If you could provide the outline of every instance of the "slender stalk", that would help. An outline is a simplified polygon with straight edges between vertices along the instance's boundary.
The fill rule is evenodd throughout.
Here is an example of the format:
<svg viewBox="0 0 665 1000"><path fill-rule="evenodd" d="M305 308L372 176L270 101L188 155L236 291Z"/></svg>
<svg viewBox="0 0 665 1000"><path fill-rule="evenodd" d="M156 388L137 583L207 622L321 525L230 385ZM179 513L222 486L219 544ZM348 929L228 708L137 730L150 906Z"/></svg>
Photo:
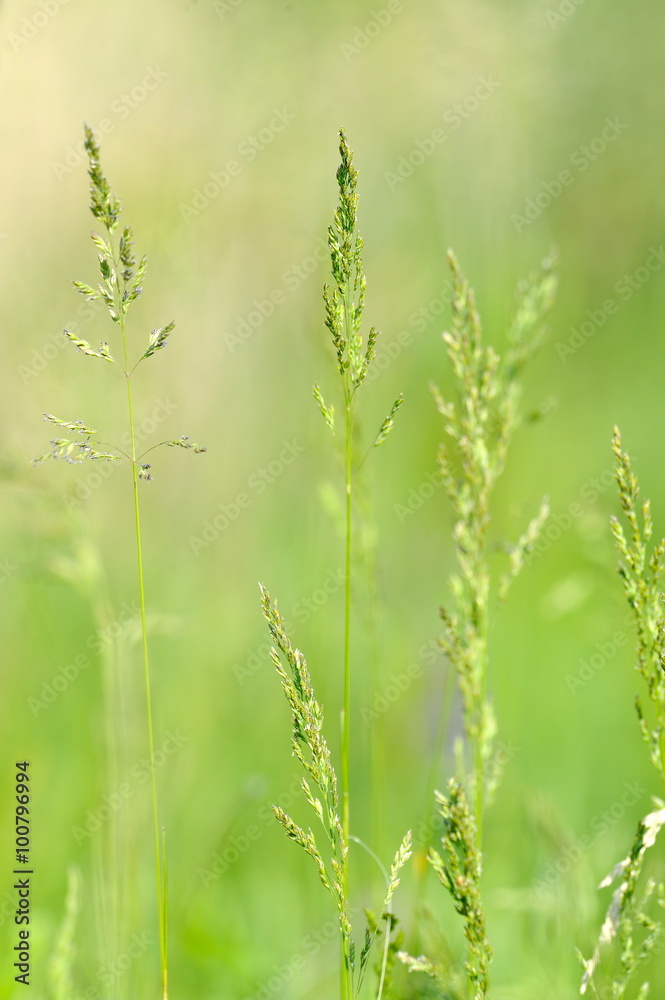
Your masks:
<svg viewBox="0 0 665 1000"><path fill-rule="evenodd" d="M352 422L351 399L347 380L345 395L345 421L346 425L345 438L345 589L343 687L343 706L341 714L341 770L342 802L342 828L345 841L349 843L350 833L350 736L351 694L351 665L350 648L351 614L352 510ZM353 985L349 970L344 944L342 944L343 955L342 974L342 1000L349 1000L353 995ZM347 901L349 897L349 868L347 860L343 867L343 891Z"/></svg>
<svg viewBox="0 0 665 1000"><path fill-rule="evenodd" d="M342 825L345 838L348 842L350 834L350 716L351 694L351 668L350 645L352 589L351 571L352 565L352 420L351 401L347 393L346 408L345 476L345 598L344 625L344 679L342 725ZM346 872L347 884L344 889L348 891L348 868Z"/></svg>
<svg viewBox="0 0 665 1000"><path fill-rule="evenodd" d="M356 457L355 394L364 381L374 357L378 331L372 326L364 342L361 330L366 283L362 268L362 240L357 230L357 173L352 162L352 154L342 129L340 133L340 164L336 173L340 197L328 234L333 283L324 285L325 325L330 332L340 375L345 416L344 441L341 450L345 495L345 571L342 706L340 712L340 790L328 747L321 734L323 714L312 689L304 658L292 647L281 618L264 587L261 600L273 639L285 658L294 680L283 669L275 647L271 652L293 715L292 750L322 795L316 798L307 779L303 784L304 793L325 827L332 855L328 869L311 830L305 832L278 806L274 809L289 838L295 841L316 861L320 879L332 895L338 912L341 938L340 961L340 995L343 1000L354 1000L360 991L373 938L371 932L357 955L350 917L350 887L348 845L352 839L350 799L351 769L351 606L353 590L354 528L354 477L359 469ZM393 863L384 910L399 880L396 874L410 855L411 834L403 842ZM327 406L318 383L312 391L328 429L335 436L334 406ZM399 396L380 427L371 447L379 446L386 439L403 398Z"/></svg>
<svg viewBox="0 0 665 1000"><path fill-rule="evenodd" d="M71 330L63 331L70 342L85 355L110 363L124 375L127 388L127 400L131 447L129 451L112 445L101 451L98 432L81 420L65 420L48 413L43 414L49 422L78 437L51 440L51 450L34 459L36 465L48 459L64 458L77 464L86 459L109 462L125 458L132 466L133 497L145 691L150 767L160 945L162 1000L168 999L167 944L167 877L165 849L160 849L160 839L156 782L154 768L154 736L139 496L139 480L151 480L150 465L141 462L138 452L132 389L132 376L138 365L165 347L175 324L171 322L152 330L147 345L134 365L130 367L126 328L126 312L141 293L148 258L144 255L137 264L134 253L133 233L129 225L123 228L116 244L114 238L122 208L120 201L113 192L101 168L98 145L93 130L84 125L84 146L89 157L90 207L93 216L104 225L106 238L95 231L90 235L97 250L101 281L94 287L83 281L73 281L74 287L87 301L99 301L105 304L112 320L120 328L123 362L116 360L108 343L100 340L98 349ZM158 446L178 447L199 454L207 450L184 435L178 439L160 442Z"/></svg>
<svg viewBox="0 0 665 1000"><path fill-rule="evenodd" d="M345 451L344 462L345 484L345 573L343 683L343 706L341 716L341 779L342 801L342 827L344 839L348 845L350 838L350 810L351 706L351 637L352 569L352 532L353 502L352 490L353 454L353 387L348 368L344 375L345 427ZM352 322L353 294L349 270L343 297L343 304L345 335L348 344L353 334ZM353 979L348 968L348 956L344 953L342 973L342 1000L350 1000L353 996ZM344 896L348 901L350 890L348 859L343 866L342 885Z"/></svg>
<svg viewBox="0 0 665 1000"><path fill-rule="evenodd" d="M119 310L122 341L124 356L131 444L131 456L138 581L142 636L142 651L145 687L146 708L151 780L151 792L156 872L162 991L162 1000L168 1000L168 976L165 934L165 924L166 920L162 882L162 873L156 781L154 765L154 735L146 608L139 495L139 482L132 386L131 382L132 378L129 366L124 314Z"/></svg>
<svg viewBox="0 0 665 1000"><path fill-rule="evenodd" d="M370 746L370 765L371 785L370 789L372 824L372 842L378 857L383 856L385 851L385 794L384 777L386 773L385 738L385 719L383 713L379 713L373 720L369 730ZM368 614L368 628L370 644L369 656L371 668L370 672L372 692L380 692L382 684L382 680L379 641L379 599L377 585L377 560L374 539L370 539L367 555L367 585L369 605Z"/></svg>

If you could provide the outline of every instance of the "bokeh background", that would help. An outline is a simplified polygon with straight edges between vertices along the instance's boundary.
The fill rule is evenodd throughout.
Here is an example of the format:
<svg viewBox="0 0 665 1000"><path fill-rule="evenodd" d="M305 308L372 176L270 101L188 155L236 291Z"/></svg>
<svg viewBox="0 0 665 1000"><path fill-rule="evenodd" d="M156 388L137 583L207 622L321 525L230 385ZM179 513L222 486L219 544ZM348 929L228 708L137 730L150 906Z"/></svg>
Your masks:
<svg viewBox="0 0 665 1000"><path fill-rule="evenodd" d="M306 653L336 749L342 614L339 464L310 392L315 380L333 401L337 386L321 301L326 230L336 201L337 131L345 127L358 167L368 289L366 319L381 329L380 374L365 391L362 431L369 440L399 390L406 396L394 433L366 466L354 638L354 828L387 861L407 827L421 823L447 668L434 646L452 561L451 512L436 482L436 451L443 432L427 384L453 389L440 334L450 319L446 248L454 247L476 290L488 338L501 350L517 282L556 247L562 280L548 341L528 372L524 412L546 405L548 416L520 430L496 498L494 540L515 539L546 493L553 506L548 538L495 620L490 682L506 752L506 776L487 824L485 885L496 1000L574 996L580 975L574 948L590 953L608 900L596 884L625 852L656 787L631 704L640 685L607 522L619 505L611 479L611 429L618 422L655 511L656 533L665 531L662 425L665 290L661 6L543 0L317 2L270 0L116 3L4 0L0 6L0 328L2 339L0 542L0 628L2 636L0 871L1 998L26 995L13 980L13 761L30 759L33 785L32 996L48 997L48 970L64 918L69 869L80 891L71 998L154 998L158 963L129 472L30 462L52 436L40 413L85 419L113 441L125 432L124 388L110 367L77 353L60 333L73 322L86 340L112 339L109 318L88 311L70 281L96 278L81 122L101 130L103 163L150 266L130 332L140 345L153 327L176 320L172 342L140 371L138 410L146 442L188 434L209 447L204 457L163 449L153 455L154 480L142 489L161 810L169 856L172 996L222 998L335 996L337 954L329 902L308 860L285 839L268 809L277 799L308 821L296 788L287 710L269 659L256 582L270 586ZM377 872L356 847L354 907L377 906ZM433 916L461 949L459 927L441 888L427 882L424 892ZM413 943L417 860L397 896L396 909ZM384 760L372 778L368 711L378 693ZM438 785L451 773L456 704L435 770ZM659 958L647 970L657 997L665 982ZM424 995L425 983L410 977L410 995Z"/></svg>

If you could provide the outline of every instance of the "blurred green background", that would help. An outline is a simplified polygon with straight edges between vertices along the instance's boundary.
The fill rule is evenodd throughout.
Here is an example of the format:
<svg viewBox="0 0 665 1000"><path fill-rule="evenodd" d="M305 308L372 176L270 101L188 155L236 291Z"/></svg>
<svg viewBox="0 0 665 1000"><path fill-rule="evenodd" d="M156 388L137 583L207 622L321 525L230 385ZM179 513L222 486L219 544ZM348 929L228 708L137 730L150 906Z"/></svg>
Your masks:
<svg viewBox="0 0 665 1000"><path fill-rule="evenodd" d="M569 997L581 975L573 948L591 952L608 897L594 888L627 848L656 787L635 722L632 644L607 524L618 503L611 480L610 430L618 422L662 534L665 522L661 416L665 290L662 100L663 6L511 0L461 3L243 0L154 3L6 0L0 6L0 201L2 488L0 492L0 627L2 638L0 877L1 998L25 995L13 981L13 761L30 759L33 785L33 995L46 998L48 964L64 914L68 866L79 866L82 882L72 998L148 998L157 995L157 943L136 599L130 479L127 469L29 464L52 436L40 413L85 419L113 440L125 431L124 388L109 367L78 354L60 334L68 324L93 341L114 336L107 317L87 312L70 279L97 280L81 140L83 120L102 132L102 162L150 266L130 328L140 345L153 327L176 320L170 345L140 371L138 415L148 441L187 434L209 446L207 456L158 451L142 497L153 664L161 820L168 836L172 997L335 997L337 952L328 901L307 858L286 840L268 810L276 799L309 821L296 795L287 708L269 660L256 582L270 586L307 657L336 749L341 685L342 543L338 529L339 467L310 393L315 380L333 400L337 382L323 320L324 240L336 201L337 130L344 125L360 172L360 218L368 283L366 318L382 330L381 374L365 391L363 429L368 439L400 390L406 398L393 434L367 467L365 552L376 550L378 665L372 668L371 608L359 584L355 634L353 822L356 832L388 861L407 827L421 821L447 664L432 651L453 559L450 510L434 476L441 428L427 385L453 386L440 334L450 320L446 248L453 246L476 291L488 338L501 350L517 283L554 247L560 255L561 286L548 341L528 373L525 410L556 399L548 418L519 431L496 499L494 539L515 539L546 493L554 511L547 544L516 584L494 627L490 682L507 756L506 776L487 824L486 891L495 999ZM85 826L125 781L132 790L114 813L125 914L117 940L108 930L112 890L103 832ZM380 716L385 736L385 779L371 796L368 708L410 669L415 677ZM357 848L353 906L378 905L375 872ZM440 887L429 884L431 908L457 943L460 929ZM408 935L413 933L414 872L408 871L395 903ZM436 771L441 786L451 771L450 739ZM665 985L658 958L648 969L656 997Z"/></svg>

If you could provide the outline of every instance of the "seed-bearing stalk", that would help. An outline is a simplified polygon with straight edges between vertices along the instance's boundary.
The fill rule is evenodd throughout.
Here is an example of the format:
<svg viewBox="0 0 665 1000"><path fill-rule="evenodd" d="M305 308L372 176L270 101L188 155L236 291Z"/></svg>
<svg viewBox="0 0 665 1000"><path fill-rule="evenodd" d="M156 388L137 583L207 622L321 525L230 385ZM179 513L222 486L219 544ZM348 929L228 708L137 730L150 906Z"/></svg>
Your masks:
<svg viewBox="0 0 665 1000"><path fill-rule="evenodd" d="M101 461L128 460L131 466L138 583L142 636L142 653L146 706L146 722L150 761L154 763L155 751L144 569L138 480L151 480L150 465L142 461L147 452L164 445L202 452L206 449L189 441L187 437L157 443L138 455L132 379L139 365L165 346L174 327L173 322L152 331L146 348L132 366L126 329L126 317L130 304L142 293L141 283L148 262L145 255L137 265L134 255L133 233L125 226L118 240L114 236L121 210L120 202L112 191L101 169L98 146L92 130L85 126L85 148L89 158L91 212L104 226L107 235L91 234L97 250L101 280L95 288L81 281L74 281L75 288L87 301L102 300L113 322L119 327L122 362L115 360L108 343L101 341L97 349L67 329L63 333L83 354L109 362L124 376L127 389L127 408L131 451L99 442L98 432L80 420L68 421L44 413L45 418L58 427L79 435L78 439L60 438L51 441L51 450L38 458L37 462L50 458L63 458L77 465L85 459ZM160 842L159 812L155 772L151 765L151 794L159 932L162 1000L168 1000L167 909L167 874L164 839Z"/></svg>
<svg viewBox="0 0 665 1000"><path fill-rule="evenodd" d="M151 797L156 875L162 990L162 1000L168 1000L168 974L166 928L166 918L160 838L158 803L154 762L155 754L148 635L147 623L139 493L139 471L136 441L132 387L132 374L129 368L128 350L124 316L121 312L120 326L123 349L127 390L128 415L131 439L131 458L139 599L142 636L142 653L145 690L148 743L151 765Z"/></svg>
<svg viewBox="0 0 665 1000"><path fill-rule="evenodd" d="M361 330L366 283L362 268L362 240L357 231L357 175L345 134L340 131L340 161L337 176L339 200L328 235L333 283L324 287L325 324L331 335L341 382L341 393L344 410L344 437L341 449L344 489L345 531L344 554L345 576L342 681L343 687L340 720L340 745L341 779L338 799L337 780L331 768L327 746L322 745L318 734L322 721L322 710L314 698L301 656L293 651L282 621L264 590L263 606L276 646L273 657L294 715L294 751L324 794L323 799L315 799L304 782L306 796L324 822L331 852L330 867L334 874L332 879L314 841L278 809L277 814L289 837L301 845L317 862L321 879L331 892L339 912L341 939L340 994L342 1000L354 1000L363 978L371 945L378 931L378 925L369 931L358 963L355 957L355 946L348 917L350 893L348 846L353 837L351 831L350 777L351 765L351 699L352 677L351 632L354 550L354 486L359 467L356 454L356 395L366 376L374 355L378 331L372 327L364 342ZM400 396L381 425L369 450L383 443L392 427L394 417L402 401ZM335 434L334 407L325 404L319 385L314 385L314 395L328 428ZM280 664L278 649L284 655L294 675L295 688ZM410 851L403 843L400 866ZM301 742L308 746L312 761L304 754ZM309 728L317 728L316 738L308 736ZM321 804L328 798L327 815Z"/></svg>
<svg viewBox="0 0 665 1000"><path fill-rule="evenodd" d="M636 669L643 679L650 707L638 696L635 703L640 729L661 789L665 790L665 620L662 580L665 573L665 538L654 544L651 505L648 499L640 501L640 488L629 454L624 450L619 429L615 426L613 437L615 472L623 518L612 517L611 528L620 559L618 569L636 631ZM596 978L604 953L616 939L620 954L619 969L615 962L611 983L608 977L603 984L602 994L621 1000L628 989L641 1000L649 995L649 982L644 981L636 994L632 983L639 966L646 963L662 942L663 924L651 915L655 895L661 909L665 906L665 885L651 876L643 877L645 852L654 845L665 823L665 809L661 800L653 799L657 807L640 820L629 852L599 885L601 889L615 886L594 952L588 961L578 952L584 971L579 992L584 995L590 985L594 996L601 995Z"/></svg>
<svg viewBox="0 0 665 1000"><path fill-rule="evenodd" d="M487 690L489 625L492 603L500 605L535 544L548 513L547 500L516 543L508 548L508 564L495 589L491 586L488 534L491 520L491 501L495 485L502 474L512 434L518 424L519 374L544 337L543 319L551 306L556 285L550 261L519 290L517 307L509 333L509 347L502 358L484 339L474 296L453 254L449 253L453 290L453 324L443 336L457 384L457 397L448 401L433 387L434 397L443 419L446 440L440 447L438 468L456 519L453 531L457 567L450 578L450 598L441 613L445 628L440 644L455 672L462 700L465 741L457 747L458 775L449 782L447 795L436 793L437 807L444 824L443 855L430 846L428 860L463 918L468 946L467 977L475 1000L484 1000L488 994L492 950L486 937L481 891L484 814L500 777L500 758L495 752L496 722ZM402 958L411 969L425 971L447 984L449 972L436 963L402 954ZM447 709L444 701L441 710L441 722Z"/></svg>

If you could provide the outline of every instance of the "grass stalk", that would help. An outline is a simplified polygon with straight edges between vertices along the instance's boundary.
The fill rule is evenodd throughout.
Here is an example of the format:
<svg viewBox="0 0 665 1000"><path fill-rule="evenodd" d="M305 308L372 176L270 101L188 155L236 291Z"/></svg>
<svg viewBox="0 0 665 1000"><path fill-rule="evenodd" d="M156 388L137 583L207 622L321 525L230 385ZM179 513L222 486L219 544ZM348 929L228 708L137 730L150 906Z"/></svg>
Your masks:
<svg viewBox="0 0 665 1000"><path fill-rule="evenodd" d="M352 534L353 530L352 457L353 414L347 386L347 394L345 410L345 579L344 606L344 646L342 732L341 744L342 778L342 825L347 842L350 836L350 783L351 733L351 620L352 598ZM347 882L345 888L348 895L348 870L346 874Z"/></svg>
<svg viewBox="0 0 665 1000"><path fill-rule="evenodd" d="M159 442L138 455L132 378L139 365L165 347L174 326L172 322L151 332L147 346L132 366L126 328L126 315L131 304L142 292L141 284L147 265L146 256L136 263L132 230L125 225L118 240L114 236L121 211L121 203L111 189L101 169L98 144L91 129L85 125L85 147L89 160L91 212L104 226L105 236L92 232L92 240L97 250L101 281L95 287L80 281L74 281L74 288L88 301L101 300L119 331L122 361L115 360L108 343L102 341L97 348L67 329L64 334L82 354L111 363L124 376L127 392L127 408L130 438L130 454L121 447L101 443L97 431L80 420L64 420L45 413L44 418L60 429L79 436L72 438L58 438L51 441L51 450L35 459L36 464L50 458L66 460L76 465L88 460L107 462L127 460L131 466L138 583L141 624L143 671L146 705L146 722L149 751L151 792L160 952L161 992L162 1000L168 1000L167 895L166 855L160 844L159 810L155 772L155 747L143 552L139 491L139 480L151 480L150 466L142 460L148 452L165 445L201 453L207 449L190 441L188 437Z"/></svg>
<svg viewBox="0 0 665 1000"><path fill-rule="evenodd" d="M634 622L636 637L636 669L643 679L651 706L645 706L638 695L635 704L641 735L647 747L651 763L658 775L660 787L665 789L665 673L665 616L662 585L665 574L665 538L654 544L651 505L648 499L641 501L639 483L629 455L623 448L619 430L615 426L613 437L615 472L623 518L611 518L611 529L620 558L618 571ZM654 896L661 909L665 907L665 884L651 876L643 877L645 853L654 845L665 823L665 808L661 799L653 799L656 807L640 820L629 852L600 884L600 889L615 886L592 958L585 959L579 951L578 956L584 970L579 992L584 995L590 986L594 996L609 995L615 1000L624 999L640 966L645 965L662 942L663 924L652 916ZM618 945L619 963L609 963L602 985L597 983L604 955L616 941ZM644 980L635 995L642 1000L649 994L649 981Z"/></svg>
<svg viewBox="0 0 665 1000"><path fill-rule="evenodd" d="M503 357L485 343L475 297L452 252L449 256L453 288L453 324L443 337L457 385L457 397L447 401L433 386L434 399L442 416L447 440L440 446L439 465L442 481L456 517L453 533L457 566L449 581L450 597L441 614L445 627L440 643L457 677L462 703L466 743L457 755L459 773L449 782L447 795L436 794L438 809L444 824L443 855L431 846L427 858L464 920L468 948L467 985L476 1000L484 1000L488 993L492 950L486 936L481 890L484 813L500 777L500 758L495 749L496 723L487 685L490 600L500 605L536 542L549 510L546 501L516 543L508 547L509 559L495 589L492 582L488 541L493 490L503 471L511 437L520 420L517 405L520 393L519 374L544 337L544 318L551 306L556 285L549 261L519 289L517 306L509 332L509 346ZM404 953L400 956L410 969L428 972L449 988L450 972L422 956L416 959Z"/></svg>
<svg viewBox="0 0 665 1000"><path fill-rule="evenodd" d="M131 458L133 493L133 504L136 546L138 587L141 624L143 673L145 689L146 715L151 782L151 799L155 860L160 950L160 962L162 993L162 1000L168 1000L168 975L166 941L166 920L165 903L162 886L162 869L158 801L154 763L155 752L148 633L145 592L145 586L139 492L139 473L132 387L132 373L130 369L125 320L123 313L119 308L121 336L125 368L129 425L131 442Z"/></svg>
<svg viewBox="0 0 665 1000"><path fill-rule="evenodd" d="M348 849L352 837L350 796L352 673L351 641L354 545L354 479L358 470L355 451L356 395L374 358L378 330L371 328L365 342L361 332L366 282L362 268L362 240L357 230L357 174L344 131L340 131L340 164L336 173L340 198L328 234L333 284L324 286L325 324L330 332L341 382L344 411L344 437L341 449L345 498L343 684L340 718L340 789L330 758L329 749L321 734L323 710L315 698L304 658L291 644L282 619L266 590L262 588L263 608L275 645L271 653L292 712L293 728L292 749L320 792L318 799L305 778L302 785L306 798L324 825L330 858L326 863L311 830L307 833L279 808L274 809L287 834L315 860L321 881L331 894L338 911L341 940L340 991L341 1000L354 1000L359 991L377 930L366 930L365 944L357 961L349 914L350 887ZM402 403L400 395L382 423L368 451L383 443L392 428L394 416ZM394 863L386 906L398 882L397 873L410 854L410 834L404 840ZM334 406L327 406L317 383L313 393L328 429L335 435ZM288 671L281 666L280 651L288 665Z"/></svg>

